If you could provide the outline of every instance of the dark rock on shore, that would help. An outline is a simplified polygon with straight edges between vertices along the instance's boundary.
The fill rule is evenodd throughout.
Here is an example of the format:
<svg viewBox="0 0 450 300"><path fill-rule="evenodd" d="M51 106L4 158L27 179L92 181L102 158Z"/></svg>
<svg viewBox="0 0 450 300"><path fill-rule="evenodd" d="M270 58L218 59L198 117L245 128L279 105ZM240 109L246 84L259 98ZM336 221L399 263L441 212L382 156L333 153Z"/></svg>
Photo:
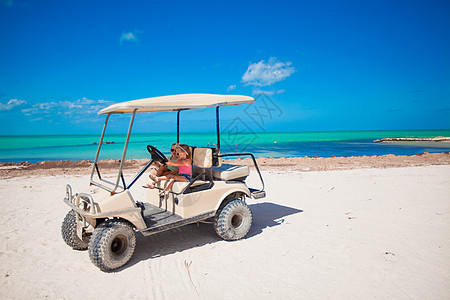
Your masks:
<svg viewBox="0 0 450 300"><path fill-rule="evenodd" d="M383 142L450 142L450 137L446 137L441 136L437 137L407 137L391 138L387 138L377 139L372 142L378 143Z"/></svg>

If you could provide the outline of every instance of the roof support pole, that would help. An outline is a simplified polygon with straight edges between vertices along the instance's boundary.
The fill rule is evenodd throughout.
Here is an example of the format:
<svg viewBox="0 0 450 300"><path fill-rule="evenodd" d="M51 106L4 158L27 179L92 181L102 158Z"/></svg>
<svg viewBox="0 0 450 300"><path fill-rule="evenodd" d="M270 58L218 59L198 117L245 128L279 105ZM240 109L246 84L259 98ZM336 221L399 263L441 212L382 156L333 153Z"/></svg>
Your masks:
<svg viewBox="0 0 450 300"><path fill-rule="evenodd" d="M111 194L114 194L117 189L118 186L121 178L122 175L123 177L122 171L126 155L128 145L135 116L137 109L134 109L130 122L127 134L127 136L123 152L122 157L120 164L119 171L117 178L117 180L114 188ZM125 189L126 187L124 186L123 188Z"/></svg>
<svg viewBox="0 0 450 300"><path fill-rule="evenodd" d="M105 121L102 132L100 140L98 146L97 151L94 162L95 164L98 160L99 154L101 146L102 146L103 140L105 133L108 121L111 114L108 114Z"/></svg>
<svg viewBox="0 0 450 300"><path fill-rule="evenodd" d="M181 110L178 110L177 113L177 143L179 143L179 135L180 119L180 114Z"/></svg>
<svg viewBox="0 0 450 300"><path fill-rule="evenodd" d="M216 109L216 121L217 137L217 147L220 151L220 136L219 119L219 106L217 106Z"/></svg>
<svg viewBox="0 0 450 300"><path fill-rule="evenodd" d="M103 140L105 133L108 121L111 114L108 114L105 121L102 132L100 140L98 146L94 162L92 169L90 180L92 182L93 175L96 168L96 164L97 164L100 151L101 148L103 143Z"/></svg>

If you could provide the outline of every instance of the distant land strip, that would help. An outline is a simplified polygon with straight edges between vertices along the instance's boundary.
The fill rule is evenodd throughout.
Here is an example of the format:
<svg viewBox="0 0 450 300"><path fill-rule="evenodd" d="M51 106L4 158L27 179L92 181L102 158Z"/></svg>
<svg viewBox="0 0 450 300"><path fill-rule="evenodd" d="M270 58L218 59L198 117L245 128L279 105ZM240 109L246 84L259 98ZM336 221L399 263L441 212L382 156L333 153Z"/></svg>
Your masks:
<svg viewBox="0 0 450 300"><path fill-rule="evenodd" d="M372 142L378 143L383 142L450 142L450 137L447 137L440 136L436 137L407 137L391 138L387 138L377 139Z"/></svg>

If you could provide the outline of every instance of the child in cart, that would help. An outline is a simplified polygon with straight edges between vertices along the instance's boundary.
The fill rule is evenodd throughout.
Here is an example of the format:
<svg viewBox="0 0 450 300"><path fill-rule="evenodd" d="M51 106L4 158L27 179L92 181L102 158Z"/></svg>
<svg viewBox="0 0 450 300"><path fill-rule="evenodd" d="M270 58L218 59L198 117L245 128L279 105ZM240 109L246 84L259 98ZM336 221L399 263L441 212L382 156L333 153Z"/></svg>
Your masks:
<svg viewBox="0 0 450 300"><path fill-rule="evenodd" d="M163 165L159 162L154 161L150 167L150 173L149 177L153 181L143 187L151 188L151 189L155 188L155 177L160 176L172 174L177 174L178 172L178 167L176 166L171 166ZM177 143L173 143L170 150L171 154L171 156L169 159L170 162L175 162L179 159L178 158L176 154L176 148L181 144Z"/></svg>
<svg viewBox="0 0 450 300"><path fill-rule="evenodd" d="M178 167L178 174L170 174L159 176L150 175L151 179L156 183L162 180L168 180L168 183L165 189L161 192L161 196L167 196L169 193L170 188L171 188L175 181L186 182L190 181L192 177L192 157L189 145L184 144L180 145L178 144L175 148L178 159L176 162L167 161L166 165L170 167Z"/></svg>

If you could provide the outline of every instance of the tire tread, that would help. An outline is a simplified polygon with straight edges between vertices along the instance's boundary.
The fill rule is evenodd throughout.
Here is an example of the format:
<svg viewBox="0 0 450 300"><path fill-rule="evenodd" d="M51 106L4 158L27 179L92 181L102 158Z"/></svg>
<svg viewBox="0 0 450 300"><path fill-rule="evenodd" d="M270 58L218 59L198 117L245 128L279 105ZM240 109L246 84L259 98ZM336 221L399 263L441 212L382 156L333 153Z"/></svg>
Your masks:
<svg viewBox="0 0 450 300"><path fill-rule="evenodd" d="M127 222L120 220L108 220L99 225L94 232L89 243L89 254L91 262L103 271L111 271L120 267L127 263L133 254L136 243L136 238L132 226ZM108 247L110 240L118 232L122 232L129 237L128 242L128 247L125 255L119 259L113 259L110 254Z"/></svg>
<svg viewBox="0 0 450 300"><path fill-rule="evenodd" d="M87 236L82 240L77 236L76 221L76 214L74 210L70 210L65 217L62 223L61 228L61 233L62 237L66 244L76 250L87 250L89 242L89 237Z"/></svg>
<svg viewBox="0 0 450 300"><path fill-rule="evenodd" d="M247 205L243 200L239 199L234 199L225 204L219 211L214 220L213 225L216 232L219 236L225 240L236 240L241 239L246 236L251 226L252 222L252 215L251 211ZM244 212L244 218L246 213L247 220L245 220L247 226L239 230L235 230L229 227L228 224L229 218L232 218L234 212L239 211Z"/></svg>

